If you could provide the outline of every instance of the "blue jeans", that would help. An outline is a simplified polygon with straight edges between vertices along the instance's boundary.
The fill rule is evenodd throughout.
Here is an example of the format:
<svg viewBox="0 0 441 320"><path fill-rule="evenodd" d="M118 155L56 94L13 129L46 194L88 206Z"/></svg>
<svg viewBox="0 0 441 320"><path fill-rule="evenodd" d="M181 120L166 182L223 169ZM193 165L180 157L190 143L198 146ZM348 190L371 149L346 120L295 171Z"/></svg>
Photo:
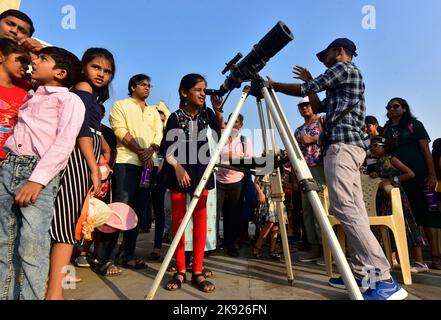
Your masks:
<svg viewBox="0 0 441 320"><path fill-rule="evenodd" d="M54 203L58 188L59 178L54 178L40 193L35 203L24 207L18 207L15 203L15 196L27 182L39 160L37 157L8 155L7 159L0 161L0 299L41 300L45 298L47 280L49 271L50 239L49 231L53 217Z"/></svg>

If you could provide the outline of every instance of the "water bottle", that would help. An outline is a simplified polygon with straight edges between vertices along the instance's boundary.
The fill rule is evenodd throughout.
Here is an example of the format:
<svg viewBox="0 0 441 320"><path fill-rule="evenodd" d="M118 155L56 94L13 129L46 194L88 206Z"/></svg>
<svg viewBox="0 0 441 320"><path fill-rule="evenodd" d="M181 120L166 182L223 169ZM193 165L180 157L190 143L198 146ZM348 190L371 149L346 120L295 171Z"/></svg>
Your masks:
<svg viewBox="0 0 441 320"><path fill-rule="evenodd" d="M142 188L148 188L150 187L151 169L147 167L144 167L142 170L141 178L140 180L139 187Z"/></svg>
<svg viewBox="0 0 441 320"><path fill-rule="evenodd" d="M439 206L437 197L434 191L426 190L424 194L425 194L425 198L428 211L431 212L439 212Z"/></svg>

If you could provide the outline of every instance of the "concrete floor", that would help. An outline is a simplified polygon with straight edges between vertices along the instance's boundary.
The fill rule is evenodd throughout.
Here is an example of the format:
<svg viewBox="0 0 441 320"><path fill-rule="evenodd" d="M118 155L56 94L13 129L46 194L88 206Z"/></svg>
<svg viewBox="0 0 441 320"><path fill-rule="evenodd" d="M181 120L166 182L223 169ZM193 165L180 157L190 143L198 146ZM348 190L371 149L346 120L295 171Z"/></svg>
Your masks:
<svg viewBox="0 0 441 320"><path fill-rule="evenodd" d="M182 285L182 289L171 292L164 289L165 284L171 277L171 272L166 274L155 296L155 300L349 300L347 291L333 288L327 284L328 279L323 268L313 263L302 263L297 260L298 256L296 252L292 253L294 278L293 286L289 285L284 262L279 262L267 259L257 260L252 257L250 245L243 245L240 250L240 257L236 258L229 257L222 251L217 255L212 255L205 259L205 266L211 269L214 273L214 277L210 279L217 287L214 293L203 293L191 285L190 281ZM99 276L87 268L76 268L77 276L81 277L82 281L76 285L75 289L65 290L66 299L83 300L142 300L149 291L157 272L161 266L160 262L151 262L148 269L142 271L124 270L122 275L114 277L105 277ZM427 273L414 275L412 286L403 286L409 293L408 300L426 300L441 299L441 270L431 270ZM153 228L150 233L140 234L137 246L137 254L145 259L151 251L153 240ZM396 270L392 274L398 281L402 280L400 271ZM162 254L165 255L168 245L164 245ZM189 272L186 278L191 279ZM267 246L264 253L267 256Z"/></svg>

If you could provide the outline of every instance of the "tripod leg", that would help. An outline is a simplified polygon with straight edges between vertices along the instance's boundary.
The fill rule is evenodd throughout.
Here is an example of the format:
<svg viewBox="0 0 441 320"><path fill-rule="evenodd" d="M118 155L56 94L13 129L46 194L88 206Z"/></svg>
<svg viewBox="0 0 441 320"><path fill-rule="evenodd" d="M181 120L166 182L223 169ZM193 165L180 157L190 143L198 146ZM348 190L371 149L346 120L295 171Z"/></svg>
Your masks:
<svg viewBox="0 0 441 320"><path fill-rule="evenodd" d="M267 106L271 112L282 140L288 152L289 158L292 164L298 179L301 182L313 178L296 141L278 100L274 90L270 92L265 85L262 89L262 93L265 99ZM329 221L316 191L309 189L306 193L313 209L315 215L324 233L323 233L330 247L347 289L348 289L350 298L354 300L363 300L363 298L348 264Z"/></svg>
<svg viewBox="0 0 441 320"><path fill-rule="evenodd" d="M294 279L293 270L289 245L287 234L286 227L287 218L284 209L284 195L281 177L280 169L277 167L275 174L271 176L271 194L272 200L276 202L279 224L280 233L281 233L282 244L284 255L287 274L287 278L290 285L292 285Z"/></svg>
<svg viewBox="0 0 441 320"><path fill-rule="evenodd" d="M257 103L259 118L261 127L263 143L264 147L264 153L267 154L268 148L268 142L266 129L265 124L265 120L263 112L262 102L261 99L257 99Z"/></svg>
<svg viewBox="0 0 441 320"><path fill-rule="evenodd" d="M271 197L276 203L277 210L279 223L279 227L281 236L286 268L287 274L287 278L290 285L292 285L294 278L291 257L288 240L285 221L288 221L284 211L284 195L280 170L281 169L277 168L274 175L271 176ZM270 131L272 146L276 155L280 152L278 147L276 139L273 128L273 122L271 114L269 109L267 107L268 117L268 127Z"/></svg>
<svg viewBox="0 0 441 320"><path fill-rule="evenodd" d="M250 92L250 87L246 86L243 90L242 94L226 127L217 145L214 153L213 153L201 180L195 190L193 198L178 230L159 270L151 287L149 292L145 298L147 300L151 300L153 299L176 249L179 242L184 232L195 209L201 195L204 190L206 185L220 156L222 148L226 144L233 129L234 124L240 113Z"/></svg>

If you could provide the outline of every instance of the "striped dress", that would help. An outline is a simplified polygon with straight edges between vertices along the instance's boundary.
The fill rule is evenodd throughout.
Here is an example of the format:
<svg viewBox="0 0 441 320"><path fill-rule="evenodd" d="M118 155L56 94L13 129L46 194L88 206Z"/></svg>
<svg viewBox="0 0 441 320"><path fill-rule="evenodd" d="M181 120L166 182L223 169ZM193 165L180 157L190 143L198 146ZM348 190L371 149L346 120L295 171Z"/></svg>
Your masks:
<svg viewBox="0 0 441 320"><path fill-rule="evenodd" d="M76 244L75 233L76 224L80 216L84 201L88 191L92 185L90 175L90 171L78 145L76 145L71 155L65 168L62 172L60 178L60 183L54 207L54 217L50 232L51 238L53 242L69 244ZM101 132L99 131L101 118L101 107L97 101L97 95L74 89L71 91L77 93L85 104L86 110L85 121L78 137L87 136L92 137L95 157L98 162L101 151Z"/></svg>

